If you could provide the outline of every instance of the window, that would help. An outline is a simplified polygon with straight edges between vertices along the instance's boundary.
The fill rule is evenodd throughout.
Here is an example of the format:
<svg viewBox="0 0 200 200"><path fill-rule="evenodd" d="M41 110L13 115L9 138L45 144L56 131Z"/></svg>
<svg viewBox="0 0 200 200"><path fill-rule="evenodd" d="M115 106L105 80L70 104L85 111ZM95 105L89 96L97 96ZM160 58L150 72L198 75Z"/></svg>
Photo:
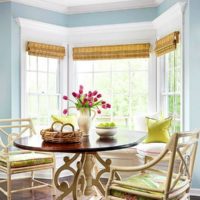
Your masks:
<svg viewBox="0 0 200 200"><path fill-rule="evenodd" d="M134 126L134 116L138 113L147 113L148 109L148 63L149 59L116 59L111 60L104 60L82 61L75 61L76 68L77 80L76 84L77 86L81 84L85 86L86 90L97 90L102 93L104 99L112 104L112 109L104 110L102 114L97 116L97 121L115 121L119 127L128 127L133 130Z"/></svg>
<svg viewBox="0 0 200 200"><path fill-rule="evenodd" d="M181 129L181 101L182 103L181 96L182 84L181 73L182 75L181 66L181 49L179 44L176 50L164 55L161 59L163 59L164 66L163 64L161 67L162 74L162 78L161 99L162 105L161 105L163 113L166 116L172 116L173 118L172 130L173 132L182 130Z"/></svg>
<svg viewBox="0 0 200 200"><path fill-rule="evenodd" d="M60 110L60 87L59 78L60 64L59 59L55 59L35 56L29 56L27 52L26 57L27 62L26 63L25 75L26 79L25 85L26 90L25 95L26 96L25 103L25 114L27 117L36 118L36 126L45 126L49 125L50 118L51 114L57 114Z"/></svg>

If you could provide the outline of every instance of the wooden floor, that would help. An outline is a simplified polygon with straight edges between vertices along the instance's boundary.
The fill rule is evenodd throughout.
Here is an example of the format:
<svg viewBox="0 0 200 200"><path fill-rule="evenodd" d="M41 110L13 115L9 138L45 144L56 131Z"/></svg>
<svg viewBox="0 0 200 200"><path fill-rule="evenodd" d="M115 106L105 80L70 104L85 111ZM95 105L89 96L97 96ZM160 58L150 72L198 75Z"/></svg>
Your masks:
<svg viewBox="0 0 200 200"><path fill-rule="evenodd" d="M56 200L56 197L53 197L52 194L51 189L46 187L46 188L39 189L31 191L27 191L14 194L12 198L12 200ZM29 179L23 179L25 180L20 180L14 181L13 188L15 189L30 186L31 182ZM0 192L0 200L6 200L6 197L2 194ZM191 200L200 200L200 197L191 197ZM73 198L72 197L68 197L64 200L73 200ZM82 200L86 200L91 199L91 197L87 197ZM5 188L5 185L2 185L0 186ZM57 191L58 195L60 194ZM95 199L94 197L93 199Z"/></svg>

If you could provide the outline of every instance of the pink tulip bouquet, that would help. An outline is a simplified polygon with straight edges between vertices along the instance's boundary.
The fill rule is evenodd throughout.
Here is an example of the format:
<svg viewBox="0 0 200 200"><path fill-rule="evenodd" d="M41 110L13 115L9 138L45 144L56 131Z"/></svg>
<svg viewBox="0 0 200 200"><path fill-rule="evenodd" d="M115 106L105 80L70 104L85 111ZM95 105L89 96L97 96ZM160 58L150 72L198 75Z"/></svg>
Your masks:
<svg viewBox="0 0 200 200"><path fill-rule="evenodd" d="M101 114L101 108L106 109L107 109L111 108L111 104L110 104L100 98L102 98L102 95L95 90L93 91L89 91L88 93L84 93L84 88L81 84L79 87L79 91L77 92L72 92L72 96L75 98L75 101L72 100L67 97L69 96L63 96L63 99L67 101L72 101L70 102L74 103L75 107L79 110L83 108L88 108L89 110L94 109L92 110L97 110L97 113L100 114ZM68 109L64 109L62 113L66 115L68 113Z"/></svg>

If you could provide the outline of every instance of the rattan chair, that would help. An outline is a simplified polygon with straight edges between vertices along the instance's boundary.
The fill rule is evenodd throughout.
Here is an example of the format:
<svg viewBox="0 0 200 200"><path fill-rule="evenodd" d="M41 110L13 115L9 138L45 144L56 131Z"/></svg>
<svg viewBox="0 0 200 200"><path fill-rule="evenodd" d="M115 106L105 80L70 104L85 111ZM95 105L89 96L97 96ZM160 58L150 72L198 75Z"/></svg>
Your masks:
<svg viewBox="0 0 200 200"><path fill-rule="evenodd" d="M189 199L189 191L191 183L194 163L196 154L199 137L199 131L194 132L177 133L172 136L170 142L167 144L165 149L160 155L144 165L135 167L113 167L111 170L111 174L109 180L107 184L106 196L106 200L119 200L123 199L132 200L149 200L160 199L167 200L174 199L172 200ZM168 160L168 165L166 170L161 170L155 166L160 163L163 159ZM119 174L123 172L132 172L133 176L129 177L126 179L122 180L119 175ZM179 159L179 165L178 172L175 168L175 161Z"/></svg>
<svg viewBox="0 0 200 200"><path fill-rule="evenodd" d="M1 174L6 174L6 179L0 180L0 191L6 195L8 200L12 200L11 199L12 194L17 192L45 187L53 187L53 191L54 191L53 195L55 194L54 185L54 179L55 159L53 154L47 153L42 153L22 150L18 149L13 146L13 141L16 139L21 137L25 135L30 136L36 134L34 129L33 124L31 119L1 119L0 122L0 168ZM19 189L15 190L12 190L12 181L11 176L15 174L23 173L30 172L31 178L31 183L29 187ZM46 170L49 169L52 171L52 183L48 184L42 181L34 179L34 171L41 170ZM2 184L7 181L7 190L3 189Z"/></svg>

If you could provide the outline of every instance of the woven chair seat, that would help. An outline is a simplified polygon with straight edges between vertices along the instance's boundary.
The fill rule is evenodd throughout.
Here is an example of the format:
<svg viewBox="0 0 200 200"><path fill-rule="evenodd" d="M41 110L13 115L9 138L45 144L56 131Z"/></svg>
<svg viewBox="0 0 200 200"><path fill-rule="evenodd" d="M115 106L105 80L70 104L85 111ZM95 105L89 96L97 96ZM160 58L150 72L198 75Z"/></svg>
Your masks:
<svg viewBox="0 0 200 200"><path fill-rule="evenodd" d="M112 189L112 186L110 191L111 195L120 198L130 200L152 200L156 199L154 198L145 197L145 193L152 194L154 197L157 196L156 200L157 199L162 199L164 194L164 190L166 181L166 176L150 172L152 173L143 173L130 177L126 180L120 182L127 184L123 186L119 186L121 187L128 190L127 192L123 191L120 191L120 189ZM188 185L189 188L189 186L188 182L184 181L179 181L177 185L175 186L174 190L174 194L176 197L179 192L181 193L181 188ZM163 190L163 192L158 192L152 191L149 189L156 189ZM142 196L137 194L138 192L140 193L144 193L144 197L142 194ZM178 198L173 198L171 199L175 200ZM142 188L146 188L147 189L142 189Z"/></svg>
<svg viewBox="0 0 200 200"><path fill-rule="evenodd" d="M7 161L5 157L1 156L0 157L0 165L4 167L7 167L7 162L8 161L11 167L11 168L15 168L26 167L38 165L45 164L53 163L53 156L49 155L51 154L46 154L34 152L23 152L16 151L18 152L11 152L9 155L8 159Z"/></svg>

